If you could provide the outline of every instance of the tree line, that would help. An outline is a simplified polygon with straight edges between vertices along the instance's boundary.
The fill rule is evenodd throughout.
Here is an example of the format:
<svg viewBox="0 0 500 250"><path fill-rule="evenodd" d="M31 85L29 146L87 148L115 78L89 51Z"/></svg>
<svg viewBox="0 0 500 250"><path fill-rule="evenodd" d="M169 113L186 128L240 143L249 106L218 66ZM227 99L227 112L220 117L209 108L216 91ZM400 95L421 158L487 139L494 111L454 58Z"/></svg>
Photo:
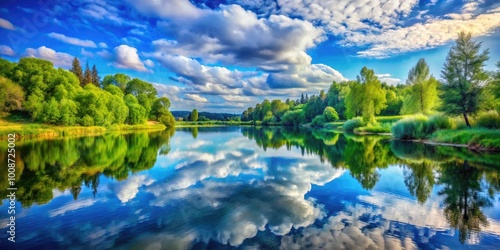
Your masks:
<svg viewBox="0 0 500 250"><path fill-rule="evenodd" d="M101 82L95 64L90 71L88 63L84 72L77 57L73 61L72 67L69 71L60 68L56 69L50 61L36 58L21 58L17 64L0 58L0 89L2 89L0 96L0 114L5 115L15 112L25 113L34 121L58 125L107 126L115 124L144 124L148 119L158 121L169 127L174 127L175 119L169 111L170 101L167 97L158 97L157 91L152 84L120 73L113 75L107 75Z"/></svg>
<svg viewBox="0 0 500 250"><path fill-rule="evenodd" d="M345 120L360 116L365 124L375 124L375 115L393 116L419 113L428 115L437 112L442 112L450 116L462 116L467 126L471 126L469 117L481 111L489 110L500 111L500 62L497 63L498 72L487 72L484 68L486 61L490 59L488 49L480 51L481 43L472 41L471 35L462 32L449 52L441 72L441 80L437 80L430 72L429 66L423 58L409 71L406 83L392 86L380 81L374 71L366 67L362 68L356 80L333 82L327 91L321 90L319 94L310 96L302 94L301 98L296 100L267 100L246 109L241 116L241 121L252 121L267 124L278 123L284 125L295 125L309 123L316 125L337 120Z"/></svg>

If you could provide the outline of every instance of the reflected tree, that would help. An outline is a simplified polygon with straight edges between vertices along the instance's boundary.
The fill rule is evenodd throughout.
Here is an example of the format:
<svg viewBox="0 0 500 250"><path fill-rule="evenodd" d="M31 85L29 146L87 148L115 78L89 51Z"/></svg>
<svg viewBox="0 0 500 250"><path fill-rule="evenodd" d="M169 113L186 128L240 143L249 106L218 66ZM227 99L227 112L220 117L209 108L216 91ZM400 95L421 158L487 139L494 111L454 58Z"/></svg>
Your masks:
<svg viewBox="0 0 500 250"><path fill-rule="evenodd" d="M19 141L17 145L16 174L17 196L20 202L24 207L28 207L35 203L40 204L48 203L53 197L53 190L57 189L61 191L69 190L75 201L82 191L82 184L91 190L95 197L102 175L119 180L123 180L127 178L130 172L134 173L149 169L155 164L158 153L167 154L170 147L169 142L174 131L168 130L163 132L123 134L107 134L102 136L38 141ZM9 181L5 178L0 178L0 187L7 187ZM5 150L0 148L0 159L6 159ZM5 191L0 191L0 195L6 195Z"/></svg>
<svg viewBox="0 0 500 250"><path fill-rule="evenodd" d="M478 234L482 228L488 225L487 217L483 213L481 209L492 205L491 197L485 194L481 185L481 178L484 172L470 165L467 161L454 161L448 163L442 164L440 168L440 173L439 184L443 184L444 188L438 194L444 196L444 201L445 205L444 214L450 226L459 231L459 239L462 244L474 234Z"/></svg>
<svg viewBox="0 0 500 250"><path fill-rule="evenodd" d="M428 199L433 188L435 183L433 168L437 165L431 161L425 160L419 163L410 163L406 165L407 167L404 172L405 178L404 182L408 189L411 194L417 198L418 202L423 203Z"/></svg>

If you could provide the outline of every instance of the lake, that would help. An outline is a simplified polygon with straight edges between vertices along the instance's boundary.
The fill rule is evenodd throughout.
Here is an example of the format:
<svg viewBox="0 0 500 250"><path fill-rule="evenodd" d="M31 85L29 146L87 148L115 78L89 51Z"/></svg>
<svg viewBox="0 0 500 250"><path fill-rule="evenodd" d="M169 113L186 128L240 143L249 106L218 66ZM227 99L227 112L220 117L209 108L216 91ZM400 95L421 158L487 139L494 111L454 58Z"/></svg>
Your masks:
<svg viewBox="0 0 500 250"><path fill-rule="evenodd" d="M188 128L153 133L109 134L101 136L47 140L17 141L16 158L16 243L7 242L8 183L6 164L1 164L0 189L3 198L0 211L0 249L319 249L463 249L500 249L500 154L474 153L462 148L439 147L409 142L392 141L387 137L346 135L326 132L279 128L229 127L210 128ZM6 145L1 145L0 162L7 162Z"/></svg>

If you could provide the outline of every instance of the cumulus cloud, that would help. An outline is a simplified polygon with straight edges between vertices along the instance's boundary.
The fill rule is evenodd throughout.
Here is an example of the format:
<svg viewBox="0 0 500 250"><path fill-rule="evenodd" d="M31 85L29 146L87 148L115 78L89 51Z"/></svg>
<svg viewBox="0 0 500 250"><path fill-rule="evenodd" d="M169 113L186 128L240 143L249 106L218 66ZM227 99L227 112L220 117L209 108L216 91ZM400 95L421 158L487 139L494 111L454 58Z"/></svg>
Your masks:
<svg viewBox="0 0 500 250"><path fill-rule="evenodd" d="M93 57L94 55L92 52L88 51L86 51L83 47L80 51L81 54L86 57Z"/></svg>
<svg viewBox="0 0 500 250"><path fill-rule="evenodd" d="M391 74L378 74L376 75L382 83L383 82L384 82L390 85L394 85L393 86L398 84L402 82L401 81L399 78L395 78L391 77Z"/></svg>
<svg viewBox="0 0 500 250"><path fill-rule="evenodd" d="M51 61L54 65L64 67L70 67L73 59L73 56L63 52L57 52L54 50L45 46L40 47L36 49L32 48L27 48L25 52L26 56L31 57L35 57L40 58Z"/></svg>
<svg viewBox="0 0 500 250"><path fill-rule="evenodd" d="M8 46L4 45L0 45L0 54L10 56L14 56L16 54L14 50Z"/></svg>
<svg viewBox="0 0 500 250"><path fill-rule="evenodd" d="M197 94L185 94L185 99L197 102L208 102L208 100L206 98L202 97Z"/></svg>
<svg viewBox="0 0 500 250"><path fill-rule="evenodd" d="M58 216L59 215L63 215L68 212L80 209L94 205L97 201L98 200L92 199L82 199L84 200L80 200L69 203L56 209L49 211L50 217Z"/></svg>
<svg viewBox="0 0 500 250"><path fill-rule="evenodd" d="M300 67L293 71L286 71L278 73L270 73L266 81L268 85L272 88L297 88L318 87L321 89L328 87L333 81L343 81L347 80L341 73L334 69L326 65L322 64L311 64L313 65L304 66Z"/></svg>
<svg viewBox="0 0 500 250"><path fill-rule="evenodd" d="M0 27L11 30L15 30L15 28L13 24L7 20L2 18L0 18Z"/></svg>
<svg viewBox="0 0 500 250"><path fill-rule="evenodd" d="M89 40L84 40L72 37L69 37L62 34L51 32L53 33L49 33L48 36L55 39L63 42L66 43L79 46L94 48L98 47L97 46L93 41Z"/></svg>
<svg viewBox="0 0 500 250"><path fill-rule="evenodd" d="M170 18L157 23L158 27L167 35L172 36L176 39L160 39L152 42L158 53L164 53L180 55L190 57L199 57L210 62L218 61L229 64L254 67L256 66L266 71L283 70L289 69L295 65L306 65L311 63L311 57L304 51L315 46L325 39L322 29L316 27L307 21L291 18L281 15L274 15L267 18L259 18L254 12L245 10L240 5L221 5L218 10L204 9L195 9L197 15L191 15L187 18L180 16L162 15L163 8L159 7L151 12L145 12L154 15ZM187 0L177 1L191 5ZM145 2L154 2L152 1L141 1L141 5Z"/></svg>
<svg viewBox="0 0 500 250"><path fill-rule="evenodd" d="M131 47L127 45L119 45L113 49L114 55L114 60L113 65L118 68L126 69L130 69L143 72L148 72L149 70L145 67L144 62L141 61L138 54L137 53L137 49L133 47Z"/></svg>
<svg viewBox="0 0 500 250"><path fill-rule="evenodd" d="M388 30L379 35L375 34L361 35L363 34L354 34L345 39L345 44L360 45L370 45L369 49L359 51L358 55L362 57L372 57L383 58L395 54L422 49L427 49L442 45L457 38L458 31L470 32L474 36L488 35L500 26L500 7L489 12L478 15L474 17L467 14L457 14L451 18L441 19L431 19L424 23L418 23L408 27L402 27Z"/></svg>
<svg viewBox="0 0 500 250"><path fill-rule="evenodd" d="M147 67L151 67L150 68L155 66L154 62L152 60L148 59L144 61L144 63Z"/></svg>
<svg viewBox="0 0 500 250"><path fill-rule="evenodd" d="M100 48L108 48L107 44L103 42L101 42L98 44Z"/></svg>
<svg viewBox="0 0 500 250"><path fill-rule="evenodd" d="M148 186L155 182L154 180L147 176L143 175L135 175L130 177L126 180L121 182L109 184L110 188L116 195L121 202L125 203L133 199L139 191L139 187L144 186Z"/></svg>

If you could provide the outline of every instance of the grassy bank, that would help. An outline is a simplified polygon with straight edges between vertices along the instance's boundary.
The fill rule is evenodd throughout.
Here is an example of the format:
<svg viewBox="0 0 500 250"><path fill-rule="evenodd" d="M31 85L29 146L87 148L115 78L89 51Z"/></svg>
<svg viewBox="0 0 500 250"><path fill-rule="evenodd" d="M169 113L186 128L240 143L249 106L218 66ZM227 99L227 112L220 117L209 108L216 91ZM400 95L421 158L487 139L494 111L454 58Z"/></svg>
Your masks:
<svg viewBox="0 0 500 250"><path fill-rule="evenodd" d="M44 124L34 123L24 120L12 120L0 119L0 138L6 138L10 134L15 133L17 138L51 138L63 136L95 135L103 134L108 132L123 131L148 130L164 130L166 127L162 124L150 122L146 124L132 125L123 124L119 125L113 125L109 127L93 126L59 126Z"/></svg>
<svg viewBox="0 0 500 250"><path fill-rule="evenodd" d="M238 121L198 121L194 122L184 121L180 121L176 122L175 127L197 127L204 126L208 127L215 126L239 126L248 125L252 125L254 124L250 121L246 122Z"/></svg>
<svg viewBox="0 0 500 250"><path fill-rule="evenodd" d="M441 130L437 131L430 136L429 140L433 142L442 143L458 144L467 145L470 149L479 150L489 150L500 151L500 130L485 129L477 128L473 128L471 129L449 130Z"/></svg>

